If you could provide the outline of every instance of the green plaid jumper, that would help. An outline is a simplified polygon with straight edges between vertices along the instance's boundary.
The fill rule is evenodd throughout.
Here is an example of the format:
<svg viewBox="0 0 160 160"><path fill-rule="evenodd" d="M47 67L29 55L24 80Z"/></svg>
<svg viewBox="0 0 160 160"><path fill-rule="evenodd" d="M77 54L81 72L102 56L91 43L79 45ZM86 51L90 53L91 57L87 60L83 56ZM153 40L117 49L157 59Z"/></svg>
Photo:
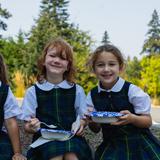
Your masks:
<svg viewBox="0 0 160 160"><path fill-rule="evenodd" d="M44 121L48 124L52 124L57 125L59 130L60 129L71 130L71 126L72 124L76 119L76 113L74 105L75 103L76 89L76 85L69 89L55 88L49 91L44 91L40 89L35 85L38 107L36 111L36 116L40 121ZM47 160L54 157L61 155L62 155L67 152L73 152L78 156L79 160L91 160L91 152L89 147L85 139L84 138L75 136L71 139L67 141L52 141L42 145L34 149L30 149L28 153L28 159L31 160ZM34 141L40 136L39 134L35 134L33 141Z"/></svg>
<svg viewBox="0 0 160 160"><path fill-rule="evenodd" d="M4 106L8 93L8 87L9 89L8 85L6 85L2 83L2 85L0 87L0 160L11 160L12 156L13 156L13 152L12 147L8 134L3 131L2 132L2 128L4 121Z"/></svg>
<svg viewBox="0 0 160 160"><path fill-rule="evenodd" d="M139 128L134 126L130 124L125 126L112 126L108 124L102 124L103 141L102 143L98 148L96 152L96 160L160 160L160 142L153 136L148 128L144 129ZM98 91L97 87L91 90L91 97L94 105L97 111L113 111L118 112L122 110L128 110L133 113L134 113L134 109L128 98L128 92L130 84L129 82L125 82L124 86L122 88L119 92L102 92L98 93Z"/></svg>

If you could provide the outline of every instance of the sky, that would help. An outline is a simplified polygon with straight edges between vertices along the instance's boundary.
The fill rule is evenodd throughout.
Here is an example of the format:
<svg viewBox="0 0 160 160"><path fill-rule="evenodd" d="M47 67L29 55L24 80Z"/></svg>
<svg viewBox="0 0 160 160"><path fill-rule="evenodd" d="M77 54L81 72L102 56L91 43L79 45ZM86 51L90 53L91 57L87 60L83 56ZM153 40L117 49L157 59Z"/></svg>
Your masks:
<svg viewBox="0 0 160 160"><path fill-rule="evenodd" d="M146 33L149 29L148 24L152 17L153 10L156 9L160 17L160 0L70 0L68 8L68 13L70 14L69 21L74 23L78 25L81 30L88 32L96 43L95 48L99 45L102 39L105 30L107 31L109 36L109 40L120 49L125 57L126 59L129 55L132 59L135 56L141 58L139 54L141 52L144 42L147 37ZM12 17L6 21L8 25L8 30L2 33L5 37L9 36L16 37L20 29L23 31L28 32L34 24L34 19L38 18L39 13L40 9L40 0L2 0L0 1L2 8L6 8L12 15Z"/></svg>

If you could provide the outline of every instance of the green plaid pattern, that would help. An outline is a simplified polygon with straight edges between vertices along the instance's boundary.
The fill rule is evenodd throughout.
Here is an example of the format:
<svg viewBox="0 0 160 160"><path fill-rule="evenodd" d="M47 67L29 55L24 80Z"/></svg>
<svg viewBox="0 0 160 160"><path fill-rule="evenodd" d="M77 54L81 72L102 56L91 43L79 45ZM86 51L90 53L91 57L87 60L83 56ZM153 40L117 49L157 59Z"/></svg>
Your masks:
<svg viewBox="0 0 160 160"><path fill-rule="evenodd" d="M125 126L112 126L108 124L102 124L103 142L98 148L96 152L95 160L160 160L160 142L153 136L149 130L150 129L144 129L138 128L130 124L129 124ZM134 113L134 109L133 107L130 103L128 99L128 92L130 83L126 81L121 91L117 92L108 92L110 93L102 92L98 93L98 88L96 87L91 91L91 95L93 103L97 111L113 111L118 112L122 110L128 110L133 113Z"/></svg>
<svg viewBox="0 0 160 160"><path fill-rule="evenodd" d="M91 152L89 146L88 147L87 143L84 138L79 137L75 137L70 140L66 141L54 141L50 142L36 148L38 149L34 150L30 150L30 152L28 152L28 156L27 156L29 160L48 160L53 157L55 157L59 155L62 155L67 152L73 152L78 156L79 160L92 160L91 156ZM35 155L34 157L31 155Z"/></svg>
<svg viewBox="0 0 160 160"><path fill-rule="evenodd" d="M44 91L40 90L37 86L35 86L38 105L38 107L36 111L36 115L40 120L45 122L49 124L53 124L57 126L58 126L59 129L71 130L71 126L72 124L76 119L76 112L74 106L75 102L76 88L75 84L72 88L68 89L56 88L58 89L53 89L50 91ZM38 147L34 149L30 149L26 157L30 160L47 160L57 156L65 154L67 152L72 152L76 153L79 158L79 160L91 160L91 151L89 147L84 138L80 137L75 137L70 140L62 142L63 141L55 141L49 142ZM36 134L33 139L36 140L40 135Z"/></svg>
<svg viewBox="0 0 160 160"><path fill-rule="evenodd" d="M8 136L5 132L1 131L0 132L0 160L11 160L12 156L13 156L13 152L12 147L10 140Z"/></svg>
<svg viewBox="0 0 160 160"><path fill-rule="evenodd" d="M36 117L42 121L46 122L48 124L53 124L57 126L58 126L59 129L71 130L71 126L72 124L76 119L76 112L74 107L75 99L76 86L73 87L69 89L63 89L61 88L53 89L49 91L45 91L41 90L35 85L37 98L38 106L38 107L36 111Z"/></svg>
<svg viewBox="0 0 160 160"><path fill-rule="evenodd" d="M160 148L159 144L154 142L153 140L149 135L145 134L135 134L128 136L129 135L125 135L121 137L114 137L106 142L104 142L99 146L97 151L96 152L96 160L160 160Z"/></svg>
<svg viewBox="0 0 160 160"><path fill-rule="evenodd" d="M8 88L10 88L6 85L5 85L2 83L0 87L0 131L3 125L4 119L4 111L3 107L5 103L8 93Z"/></svg>
<svg viewBox="0 0 160 160"><path fill-rule="evenodd" d="M1 130L3 125L4 119L4 109L3 107L5 103L8 93L8 90L9 86L7 85L2 84L0 88L0 160L11 160L12 156L13 156L13 152L11 143L9 138L7 134Z"/></svg>

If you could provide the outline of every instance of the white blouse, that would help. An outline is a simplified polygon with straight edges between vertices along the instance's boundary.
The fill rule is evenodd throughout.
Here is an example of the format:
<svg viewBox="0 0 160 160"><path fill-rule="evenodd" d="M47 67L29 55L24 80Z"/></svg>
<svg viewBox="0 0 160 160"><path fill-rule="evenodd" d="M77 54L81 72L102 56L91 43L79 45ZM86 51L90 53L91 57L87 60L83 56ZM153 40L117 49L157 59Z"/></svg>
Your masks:
<svg viewBox="0 0 160 160"><path fill-rule="evenodd" d="M21 110L19 106L18 107L18 103L11 90L9 86L8 94L4 105L4 119L6 119L17 116L21 114ZM2 83L1 82L0 80L0 87Z"/></svg>
<svg viewBox="0 0 160 160"><path fill-rule="evenodd" d="M150 114L151 106L151 100L148 94L143 91L142 89L137 86L133 84L132 83L129 87L128 95L129 99L129 102L133 105L135 113L140 114ZM119 77L118 81L116 83L110 90L106 90L100 87L100 85L98 85L98 92L102 91L111 92L109 91L115 92L119 92L122 88L125 82L125 80ZM91 97L91 93L89 92L86 99L87 106L89 106L94 107Z"/></svg>
<svg viewBox="0 0 160 160"><path fill-rule="evenodd" d="M36 113L36 108L38 107L36 95L35 88L35 86L32 86L27 89L23 100L22 107L22 111L23 113L20 119L26 120L26 121L30 119L33 115L34 117ZM87 110L87 107L85 102L86 96L83 89L80 85L76 84L76 95L74 107L75 107L77 115L79 114L82 117ZM72 86L74 85L69 83L65 80L58 84L54 84L47 81L41 84L37 82L36 83L37 87L41 89L41 90L48 91L53 89L54 88L59 88L68 89L74 87Z"/></svg>

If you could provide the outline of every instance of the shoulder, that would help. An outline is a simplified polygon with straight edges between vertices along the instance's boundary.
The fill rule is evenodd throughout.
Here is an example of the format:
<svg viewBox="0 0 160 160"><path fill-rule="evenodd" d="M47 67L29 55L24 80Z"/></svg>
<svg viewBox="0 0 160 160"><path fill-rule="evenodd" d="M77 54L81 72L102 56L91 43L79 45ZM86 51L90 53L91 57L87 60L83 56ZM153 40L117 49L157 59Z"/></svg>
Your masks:
<svg viewBox="0 0 160 160"><path fill-rule="evenodd" d="M35 90L35 85L33 85L29 87L26 89L26 92L30 92L34 90Z"/></svg>
<svg viewBox="0 0 160 160"><path fill-rule="evenodd" d="M78 93L84 93L84 90L82 86L78 84L75 84L76 89L76 93L80 94Z"/></svg>
<svg viewBox="0 0 160 160"><path fill-rule="evenodd" d="M76 88L76 89L83 90L84 90L82 86L78 84L75 84Z"/></svg>
<svg viewBox="0 0 160 160"><path fill-rule="evenodd" d="M35 95L35 85L31 85L33 86L28 87L25 92L25 96L30 96Z"/></svg>
<svg viewBox="0 0 160 160"><path fill-rule="evenodd" d="M129 90L135 92L136 91L140 91L145 93L140 87L136 85L131 83L129 87Z"/></svg>
<svg viewBox="0 0 160 160"><path fill-rule="evenodd" d="M133 96L136 97L148 97L149 99L149 96L146 92L142 91L144 90L139 87L133 84L131 84L129 88L129 93L128 94L133 97Z"/></svg>

